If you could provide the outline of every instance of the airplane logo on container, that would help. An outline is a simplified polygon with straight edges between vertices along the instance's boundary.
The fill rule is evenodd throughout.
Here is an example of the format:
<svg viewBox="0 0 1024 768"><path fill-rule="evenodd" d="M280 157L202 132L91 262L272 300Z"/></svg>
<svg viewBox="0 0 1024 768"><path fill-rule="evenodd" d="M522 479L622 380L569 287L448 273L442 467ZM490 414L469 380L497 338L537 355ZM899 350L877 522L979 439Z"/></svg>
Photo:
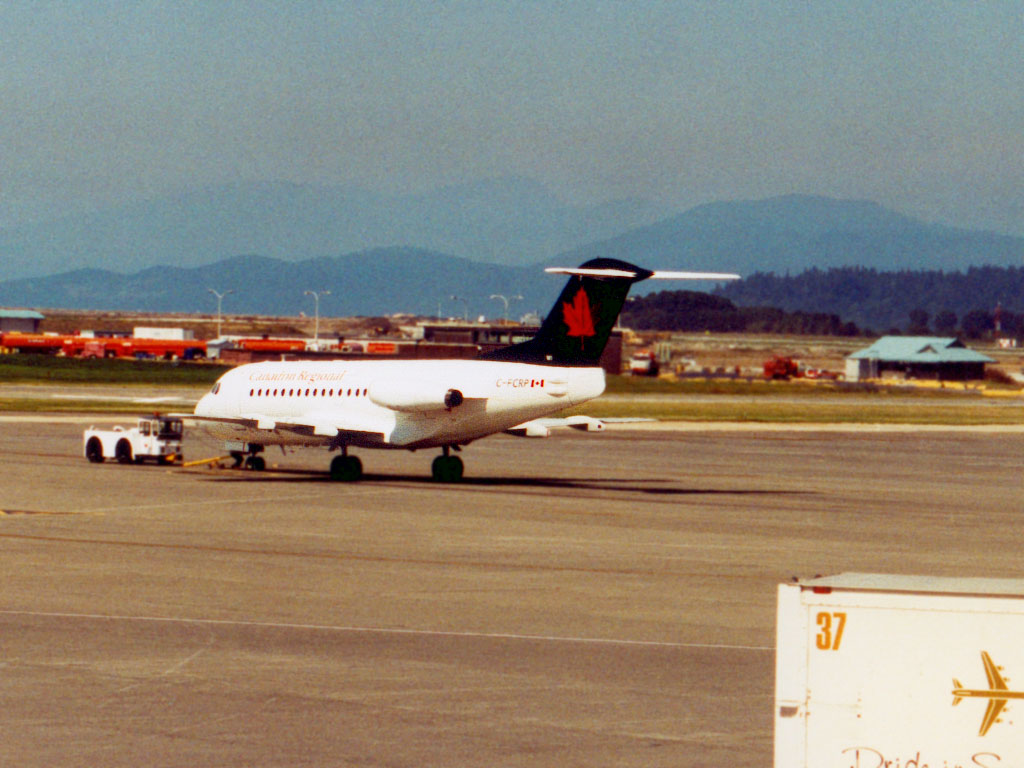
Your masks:
<svg viewBox="0 0 1024 768"><path fill-rule="evenodd" d="M979 732L979 736L984 736L995 722L1001 722L999 716L1003 711L1010 699L1024 699L1024 691L1012 691L1008 689L1008 678L1004 678L1001 673L1002 667L998 667L992 660L987 652L982 651L981 655L988 682L988 689L972 689L964 688L960 681L954 678L952 695L954 696L953 705L957 706L963 698L979 698L988 699L988 703Z"/></svg>

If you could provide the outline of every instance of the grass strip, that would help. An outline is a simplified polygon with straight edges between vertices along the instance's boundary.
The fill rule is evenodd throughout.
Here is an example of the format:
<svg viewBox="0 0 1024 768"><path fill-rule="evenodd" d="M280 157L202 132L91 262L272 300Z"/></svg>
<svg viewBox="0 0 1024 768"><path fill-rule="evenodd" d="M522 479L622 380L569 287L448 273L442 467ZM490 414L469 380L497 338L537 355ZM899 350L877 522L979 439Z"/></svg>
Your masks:
<svg viewBox="0 0 1024 768"><path fill-rule="evenodd" d="M95 358L90 359L62 358L46 355L13 354L0 356L0 382L14 383L37 382L45 383L60 382L76 384L144 384L167 385L210 385L230 368L224 366L208 363L151 361Z"/></svg>
<svg viewBox="0 0 1024 768"><path fill-rule="evenodd" d="M1020 404L988 405L965 403L955 405L901 404L848 404L805 402L712 402L688 403L684 400L672 402L604 402L597 400L567 411L563 415L581 414L601 418L653 418L662 420L765 423L913 424L955 426L1002 425L1024 425L1024 408Z"/></svg>
<svg viewBox="0 0 1024 768"><path fill-rule="evenodd" d="M123 400L118 401L92 400L64 400L49 398L0 397L0 413L27 413L126 414L135 415L175 412L192 412L194 405L190 402L161 402L156 404L127 402Z"/></svg>

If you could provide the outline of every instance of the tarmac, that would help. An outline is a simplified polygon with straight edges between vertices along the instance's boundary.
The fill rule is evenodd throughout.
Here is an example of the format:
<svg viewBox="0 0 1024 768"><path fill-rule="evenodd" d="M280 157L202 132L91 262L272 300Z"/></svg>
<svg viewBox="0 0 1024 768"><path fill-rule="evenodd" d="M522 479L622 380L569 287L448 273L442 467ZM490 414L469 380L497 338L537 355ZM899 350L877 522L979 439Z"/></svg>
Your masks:
<svg viewBox="0 0 1024 768"><path fill-rule="evenodd" d="M770 766L772 749L776 585L795 577L849 571L983 577L1022 577L1020 519L1024 509L1024 432L970 430L676 430L619 428L597 435L570 434L543 440L491 437L465 448L466 480L459 485L436 485L428 474L433 452L359 451L368 475L353 486L328 481L326 451L267 452L268 471L92 464L82 458L82 425L117 423L107 417L42 417L0 421L0 577L0 766L126 766ZM215 442L190 435L186 460L219 455Z"/></svg>

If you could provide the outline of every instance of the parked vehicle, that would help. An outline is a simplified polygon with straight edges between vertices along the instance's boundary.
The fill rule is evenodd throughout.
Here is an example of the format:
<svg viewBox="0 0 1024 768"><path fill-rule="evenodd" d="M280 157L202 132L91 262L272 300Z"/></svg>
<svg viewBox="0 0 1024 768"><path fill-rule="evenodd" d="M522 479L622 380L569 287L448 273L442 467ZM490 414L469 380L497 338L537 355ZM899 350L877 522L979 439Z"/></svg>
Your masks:
<svg viewBox="0 0 1024 768"><path fill-rule="evenodd" d="M83 449L85 457L92 463L101 463L107 458L115 459L120 463L141 463L147 459L152 459L161 464L180 462L182 458L183 425L181 419L155 416L140 418L136 426L131 428L116 426L111 429L88 428L83 434Z"/></svg>
<svg viewBox="0 0 1024 768"><path fill-rule="evenodd" d="M659 364L656 357L653 352L646 350L641 350L632 355L629 365L630 375L639 376L657 376L659 373Z"/></svg>
<svg viewBox="0 0 1024 768"><path fill-rule="evenodd" d="M799 366L791 357L781 356L776 356L765 362L763 367L765 378L772 380L787 380L793 377L799 376Z"/></svg>

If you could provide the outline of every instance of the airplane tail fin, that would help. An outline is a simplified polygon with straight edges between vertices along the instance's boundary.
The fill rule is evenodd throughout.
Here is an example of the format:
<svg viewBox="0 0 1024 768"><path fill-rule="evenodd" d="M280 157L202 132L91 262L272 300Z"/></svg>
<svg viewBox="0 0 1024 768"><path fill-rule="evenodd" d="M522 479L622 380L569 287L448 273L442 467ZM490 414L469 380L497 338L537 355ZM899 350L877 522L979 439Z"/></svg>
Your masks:
<svg viewBox="0 0 1024 768"><path fill-rule="evenodd" d="M962 685L958 679L954 678L953 681L954 691L962 690ZM962 701L962 697L954 695L953 706L958 705Z"/></svg>
<svg viewBox="0 0 1024 768"><path fill-rule="evenodd" d="M516 345L482 354L480 359L562 366L597 366L631 287L635 283L651 278L719 280L736 279L738 275L711 273L655 272L616 259L598 258L588 261L577 268L548 268L547 272L569 275L569 280L534 338Z"/></svg>

